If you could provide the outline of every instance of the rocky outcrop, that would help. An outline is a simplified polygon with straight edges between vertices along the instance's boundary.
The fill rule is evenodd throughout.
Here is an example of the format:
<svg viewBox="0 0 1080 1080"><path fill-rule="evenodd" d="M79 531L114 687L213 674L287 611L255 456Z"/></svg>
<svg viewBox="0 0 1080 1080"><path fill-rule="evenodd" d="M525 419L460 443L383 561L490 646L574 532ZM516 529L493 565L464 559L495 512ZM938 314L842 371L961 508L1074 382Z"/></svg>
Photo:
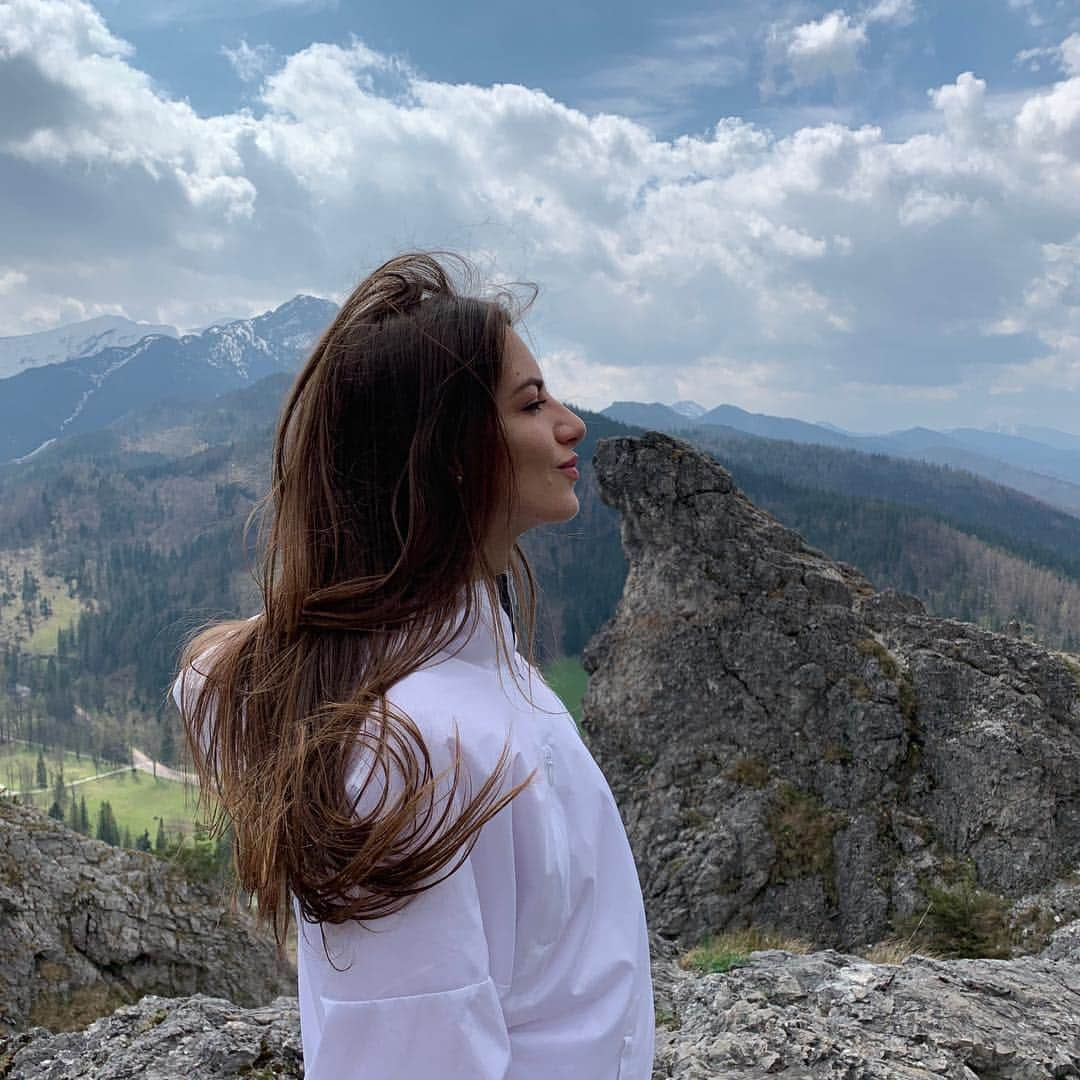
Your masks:
<svg viewBox="0 0 1080 1080"><path fill-rule="evenodd" d="M584 657L590 675L582 726L620 804L641 876L651 926L688 945L710 933L749 923L786 928L821 944L849 946L878 939L925 908L928 886L951 887L971 873L982 886L1012 897L1037 890L1080 865L1080 698L1071 661L1028 642L926 615L917 599L877 592L856 571L815 551L742 496L723 467L682 440L653 433L601 441L593 462L603 499L620 511L629 574L616 615L591 641Z"/></svg>
<svg viewBox="0 0 1080 1080"><path fill-rule="evenodd" d="M131 1080L216 1080L241 1076L253 1080L299 1080L304 1074L296 998L281 997L261 1008L243 1009L224 999L199 995L175 1000L150 995L90 1025L84 1032L55 1034L37 1028L0 1041L0 1077L4 1080Z"/></svg>
<svg viewBox="0 0 1080 1080"><path fill-rule="evenodd" d="M219 890L187 880L179 869L150 855L123 850L77 834L33 809L0 799L0 1015L0 1031L36 1024L56 1029L80 1026L146 994L185 995L200 992L223 996L245 1005L259 1005L284 992L295 992L295 976L289 964L279 959L274 943L256 930L252 916L244 910L230 911Z"/></svg>
<svg viewBox="0 0 1080 1080"><path fill-rule="evenodd" d="M1027 957L1011 961L965 960L948 962L912 957L901 966L877 965L829 950L798 957L778 952L754 953L746 966L722 975L683 976L672 981L672 1011L667 1025L659 1028L654 1077L689 1079L782 1076L806 1080L844 1077L853 1080L958 1080L1022 1080L1080 1076L1080 966Z"/></svg>
<svg viewBox="0 0 1080 1080"><path fill-rule="evenodd" d="M830 950L798 957L778 950L752 954L743 967L721 975L698 975L679 968L668 945L654 939L653 977L658 1017L654 1080L787 1077L799 1080L976 1080L1032 1080L1080 1076L1080 972L1074 944L1058 961L1030 956L1011 961L937 961L913 956L900 966L875 964ZM304 1075L296 999L281 998L262 1008L246 1010L220 999L198 996L187 999L146 998L94 1023L85 1032L56 1035L38 1028L0 1041L0 1080L123 1080L136 1076L150 1080L216 1080L233 1077L298 1078Z"/></svg>

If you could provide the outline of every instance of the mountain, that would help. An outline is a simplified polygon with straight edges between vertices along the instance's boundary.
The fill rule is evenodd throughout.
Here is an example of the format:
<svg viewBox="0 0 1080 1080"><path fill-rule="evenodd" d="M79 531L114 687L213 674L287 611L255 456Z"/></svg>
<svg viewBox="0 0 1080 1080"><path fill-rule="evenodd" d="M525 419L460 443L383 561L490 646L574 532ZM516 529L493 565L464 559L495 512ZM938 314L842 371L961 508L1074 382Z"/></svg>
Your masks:
<svg viewBox="0 0 1080 1080"><path fill-rule="evenodd" d="M1050 428L1022 424L1015 425L1005 433L1016 435L1060 449L1080 451L1080 435L1071 434Z"/></svg>
<svg viewBox="0 0 1080 1080"><path fill-rule="evenodd" d="M674 402L671 408L682 415L695 419L700 417L705 414L707 410L702 406L694 401L686 400Z"/></svg>
<svg viewBox="0 0 1080 1080"><path fill-rule="evenodd" d="M1072 483L1080 484L1080 447L1072 448L1053 446L1027 437L969 428L950 429L949 435L960 445L972 451L1036 473L1063 479Z"/></svg>
<svg viewBox="0 0 1080 1080"><path fill-rule="evenodd" d="M254 383L270 374L294 371L337 309L329 301L300 295L272 311L177 338L161 334L149 335L132 345L107 347L93 354L27 370L4 381L0 389L0 461L25 457L60 436L100 429L133 410L170 398L196 403Z"/></svg>
<svg viewBox="0 0 1080 1080"><path fill-rule="evenodd" d="M1048 429L1028 429L1028 434L1046 432L1048 443L1026 436L963 427L944 431L918 427L881 434L854 435L832 425L749 412L731 405L720 405L694 419L665 405L618 401L602 413L627 424L689 437L694 429L722 427L765 438L841 448L949 465L1013 488L1080 517L1080 438Z"/></svg>
<svg viewBox="0 0 1080 1080"><path fill-rule="evenodd" d="M700 417L694 418L679 411L672 407L656 402L647 404L628 401L617 401L600 412L605 416L620 423L647 429L667 431L679 431L687 429L703 422Z"/></svg>
<svg viewBox="0 0 1080 1080"><path fill-rule="evenodd" d="M130 347L150 335L179 337L178 330L174 326L136 322L120 316L103 316L66 325L47 331L18 336L0 337L0 379L5 379L34 368L61 363L90 356L105 349Z"/></svg>
<svg viewBox="0 0 1080 1080"><path fill-rule="evenodd" d="M622 423L665 432L682 432L698 426L724 426L763 437L839 446L853 446L859 439L828 427L799 420L754 413L729 405L721 405L697 415L678 411L676 407L657 403L645 404L628 401L616 401L601 413Z"/></svg>

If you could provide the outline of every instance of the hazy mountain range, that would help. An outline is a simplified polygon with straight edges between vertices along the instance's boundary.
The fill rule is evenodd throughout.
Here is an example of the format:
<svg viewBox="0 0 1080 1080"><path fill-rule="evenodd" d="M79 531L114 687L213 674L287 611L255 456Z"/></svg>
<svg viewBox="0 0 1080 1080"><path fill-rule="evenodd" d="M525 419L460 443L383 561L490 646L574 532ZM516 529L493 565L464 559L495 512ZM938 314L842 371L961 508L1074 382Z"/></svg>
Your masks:
<svg viewBox="0 0 1080 1080"><path fill-rule="evenodd" d="M671 406L620 401L603 410L603 414L624 423L688 436L695 428L726 428L761 437L920 460L962 469L1020 491L1073 514L1080 514L1080 437L1051 429L1024 426L1011 432L964 428L941 431L918 427L885 434L858 435L830 425L749 412L727 404L708 410L690 401Z"/></svg>

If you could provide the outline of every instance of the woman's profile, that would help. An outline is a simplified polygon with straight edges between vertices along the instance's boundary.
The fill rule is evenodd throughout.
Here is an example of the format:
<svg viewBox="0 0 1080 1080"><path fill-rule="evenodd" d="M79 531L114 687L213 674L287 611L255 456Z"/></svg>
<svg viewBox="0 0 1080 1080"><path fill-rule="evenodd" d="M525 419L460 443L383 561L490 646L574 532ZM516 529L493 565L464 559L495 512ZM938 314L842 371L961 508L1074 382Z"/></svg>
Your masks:
<svg viewBox="0 0 1080 1080"><path fill-rule="evenodd" d="M205 628L186 646L174 687L206 808L216 828L232 824L238 887L250 895L281 943L295 917L303 1052L307 1080L648 1080L652 1071L654 1027L648 940L639 882L618 808L571 717L534 667L535 580L517 538L538 525L569 520L578 512L574 448L586 434L582 420L553 397L532 354L514 327L519 312L507 293L482 297L456 284L448 257L416 252L391 259L359 283L309 356L285 401L276 433L259 572L263 610L253 618Z"/></svg>

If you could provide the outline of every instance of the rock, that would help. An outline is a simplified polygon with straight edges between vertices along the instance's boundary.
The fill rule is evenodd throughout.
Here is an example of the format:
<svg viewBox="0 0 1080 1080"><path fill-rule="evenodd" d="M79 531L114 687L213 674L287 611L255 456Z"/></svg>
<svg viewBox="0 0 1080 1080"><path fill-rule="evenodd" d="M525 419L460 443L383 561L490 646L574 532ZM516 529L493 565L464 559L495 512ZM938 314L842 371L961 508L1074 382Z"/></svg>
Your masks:
<svg viewBox="0 0 1080 1080"><path fill-rule="evenodd" d="M900 966L875 964L830 950L801 956L775 951L752 954L746 966L722 975L684 976L671 982L676 1028L660 1031L653 1078L754 1078L770 1076L862 1080L976 1080L981 1077L1008 1080L1080 1076L1080 966L1027 957L1009 961L978 960L940 961L913 956Z"/></svg>
<svg viewBox="0 0 1080 1080"><path fill-rule="evenodd" d="M620 805L640 872L651 927L686 946L727 927L772 925L822 944L849 947L879 939L926 908L927 886L960 887L970 872L983 887L1013 897L1042 888L1080 864L1080 705L1075 677L1063 658L1032 643L926 615L919 601L894 592L877 593L858 572L819 553L742 496L723 467L688 443L652 431L643 437L601 440L593 464L603 500L619 510L629 573L616 614L589 643L583 660L590 675L582 727Z"/></svg>
<svg viewBox="0 0 1080 1080"><path fill-rule="evenodd" d="M256 932L254 919L246 910L229 911L218 889L187 880L178 868L147 854L120 849L80 835L33 809L0 799L0 979L0 1032L35 1024L56 1029L80 1026L146 994L177 996L200 992L224 996L246 1005L259 1005L284 992L295 991L295 973L264 932Z"/></svg>
<svg viewBox="0 0 1080 1080"><path fill-rule="evenodd" d="M1080 1076L1080 964L1027 956L1011 961L940 961L912 956L901 965L881 965L829 950L802 956L776 950L750 954L744 966L722 975L699 975L677 966L670 944L654 936L653 976L657 1008L657 1044L653 1080L787 1077L793 1080L941 1080L1062 1078ZM283 997L259 1009L243 1009L223 1000L200 995L185 999L144 998L77 1033L53 1034L38 1028L0 1040L0 1080L120 1080L135 1076L147 1080L215 1080L226 1077L300 1078L304 1073L296 999Z"/></svg>
<svg viewBox="0 0 1080 1080"><path fill-rule="evenodd" d="M229 1077L269 1080L301 1080L303 1067L297 999L283 996L260 1008L244 1009L220 998L198 995L181 999L148 996L93 1023L83 1032L56 1034L38 1028L9 1037L0 1044L0 1076L5 1080L72 1080L82 1077L98 1080L216 1080Z"/></svg>

